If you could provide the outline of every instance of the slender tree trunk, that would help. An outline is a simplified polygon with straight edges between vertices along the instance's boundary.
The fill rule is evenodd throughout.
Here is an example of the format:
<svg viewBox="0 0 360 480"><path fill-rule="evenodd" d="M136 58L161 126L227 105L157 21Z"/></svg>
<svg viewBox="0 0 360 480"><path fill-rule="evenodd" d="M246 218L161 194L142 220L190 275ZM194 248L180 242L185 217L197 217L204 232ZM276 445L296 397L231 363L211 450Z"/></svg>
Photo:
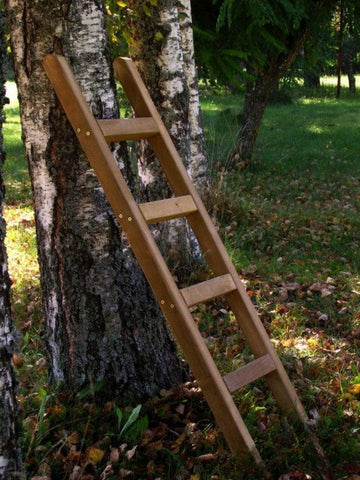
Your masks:
<svg viewBox="0 0 360 480"><path fill-rule="evenodd" d="M0 3L0 480L12 480L21 478L22 466L20 450L18 446L18 433L16 391L16 381L12 363L12 357L14 345L14 331L10 309L10 281L7 268L7 260L4 242L5 236L5 224L2 213L2 204L4 193L4 188L2 178L2 168L5 158L3 147L2 125L4 120L3 111L5 100L5 90L4 85L5 81L4 68L6 64L6 54L4 28L4 21L1 1Z"/></svg>
<svg viewBox="0 0 360 480"><path fill-rule="evenodd" d="M349 90L352 94L356 92L356 80L354 72L354 62L356 58L356 53L357 47L356 43L354 39L349 36L343 43L343 68L346 73L348 77Z"/></svg>
<svg viewBox="0 0 360 480"><path fill-rule="evenodd" d="M340 1L340 6L339 33L338 43L337 64L337 81L336 98L340 98L341 88L341 74L343 58L343 47L344 25L344 12L343 3L344 2Z"/></svg>
<svg viewBox="0 0 360 480"><path fill-rule="evenodd" d="M45 2L38 0L6 0L10 25L13 57L19 93L23 133L34 193L38 248L46 328L45 340L52 380L70 388L78 387L87 382L104 382L111 395L123 403L137 401L150 396L162 388L168 388L183 380L183 370L158 307L137 263L130 253L128 244L119 234L118 227L96 178L83 154L46 77L41 63L46 53L64 54L70 63L82 89L96 116L109 119L118 115L109 61L105 25L103 0L64 0L57 2ZM130 171L124 149L116 153L122 172L128 177Z"/></svg>
<svg viewBox="0 0 360 480"><path fill-rule="evenodd" d="M307 88L316 88L320 87L320 75L316 73L307 71L304 71L304 86Z"/></svg>
<svg viewBox="0 0 360 480"><path fill-rule="evenodd" d="M243 118L243 122L236 139L235 144L228 157L227 166L229 170L237 168L243 168L250 164L261 122L270 96L273 90L276 86L279 80L293 63L300 51L305 41L308 32L306 28L303 28L296 37L294 37L286 54L268 60L268 67L261 76L258 76L254 82L248 84L246 89Z"/></svg>
<svg viewBox="0 0 360 480"><path fill-rule="evenodd" d="M188 31L189 25L185 25L181 33L177 0L164 0L151 9L151 16L144 11L141 0L129 0L129 5L136 15L132 20L133 43L130 52L136 62L153 100L190 175L202 194L208 186L207 165L204 147L204 141L201 124L193 56L193 45ZM199 265L199 248L186 222L180 219L158 225L153 231L168 262L169 267L174 270L181 284ZM138 151L138 168L140 183L140 193L144 201L153 200L172 196L172 192L150 148L143 141ZM182 8L190 14L189 5L183 1ZM184 59L183 45L186 49L186 63ZM189 90L188 81L192 84Z"/></svg>
<svg viewBox="0 0 360 480"><path fill-rule="evenodd" d="M352 62L349 62L348 68L347 71L349 87L349 91L352 93L356 93L356 78L355 76Z"/></svg>

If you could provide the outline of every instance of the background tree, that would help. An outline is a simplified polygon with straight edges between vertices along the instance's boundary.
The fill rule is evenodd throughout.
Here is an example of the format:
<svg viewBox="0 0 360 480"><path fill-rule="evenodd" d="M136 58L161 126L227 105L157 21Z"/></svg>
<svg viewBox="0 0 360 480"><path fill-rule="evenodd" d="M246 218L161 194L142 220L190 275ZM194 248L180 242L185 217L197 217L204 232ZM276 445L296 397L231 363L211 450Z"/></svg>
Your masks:
<svg viewBox="0 0 360 480"><path fill-rule="evenodd" d="M5 158L3 147L2 125L4 120L3 109L6 100L4 85L5 81L6 49L2 4L0 1L0 480L20 479L22 467L20 450L17 443L18 439L17 409L16 396L16 381L12 363L12 356L14 348L14 331L10 308L10 281L7 268L7 260L4 242L5 236L5 223L2 213L2 204L4 196L4 189L2 177L2 168Z"/></svg>
<svg viewBox="0 0 360 480"><path fill-rule="evenodd" d="M312 27L316 26L325 13L332 12L333 2L326 2L326 9L321 1L294 0L290 2L286 0L277 1L269 0L262 2L221 0L207 13L201 1L194 6L194 15L200 44L207 45L207 54L202 48L200 53L205 61L205 72L209 71L216 78L237 84L245 84L245 99L242 125L227 162L228 168L243 167L250 162L263 115L273 89L277 86L279 80L290 67L302 49L305 41ZM209 29L209 21L213 22L216 17L216 24ZM210 63L216 55L216 62ZM219 52L224 54L219 58ZM216 45L221 45L220 49Z"/></svg>
<svg viewBox="0 0 360 480"><path fill-rule="evenodd" d="M42 66L42 60L47 53L63 54L69 61L77 79L95 115L102 118L112 118L118 115L108 51L103 1L93 0L64 0L57 2L6 0L15 73L19 94L22 127L34 195L38 248L46 330L45 341L52 380L70 388L78 387L87 382L102 382L108 386L110 396L123 403L136 401L152 395L160 389L178 384L183 378L183 369L158 308L137 263L131 255L128 244L119 234L118 227L96 178L83 154L48 81ZM116 153L121 168L130 181L131 173L125 151L121 147Z"/></svg>
<svg viewBox="0 0 360 480"><path fill-rule="evenodd" d="M337 3L332 21L333 31L333 38L337 46L337 74L338 78L337 89L337 97L340 98L341 84L341 73L343 72L348 76L349 86L349 90L354 93L356 89L354 70L354 65L360 39L360 7L358 3L347 0L342 0Z"/></svg>

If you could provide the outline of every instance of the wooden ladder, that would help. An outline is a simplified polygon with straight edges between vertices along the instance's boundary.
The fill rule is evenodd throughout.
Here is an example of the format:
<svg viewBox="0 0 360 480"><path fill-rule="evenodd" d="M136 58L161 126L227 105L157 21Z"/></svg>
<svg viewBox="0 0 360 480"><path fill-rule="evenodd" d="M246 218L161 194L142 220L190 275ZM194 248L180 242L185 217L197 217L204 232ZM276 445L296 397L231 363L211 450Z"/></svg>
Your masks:
<svg viewBox="0 0 360 480"><path fill-rule="evenodd" d="M126 58L116 58L114 62L115 73L122 85L134 110L135 119L95 120L65 59L56 55L47 55L44 60L44 67L84 151L101 184L115 214L138 260L174 335L201 388L218 424L224 435L233 454L237 457L250 453L258 465L263 465L260 455L232 397L233 392L263 376L278 403L287 414L294 413L306 424L307 416L273 347L254 307L250 300L207 212L193 185L162 121L133 62ZM188 308L219 296L225 297L256 359L241 368L225 376L221 376ZM178 289L147 225L178 217L186 217L198 240L205 258L214 274L214 278L186 288ZM109 148L107 143L136 139L147 139L159 161L175 194L173 198L141 204L137 204L124 179Z"/></svg>

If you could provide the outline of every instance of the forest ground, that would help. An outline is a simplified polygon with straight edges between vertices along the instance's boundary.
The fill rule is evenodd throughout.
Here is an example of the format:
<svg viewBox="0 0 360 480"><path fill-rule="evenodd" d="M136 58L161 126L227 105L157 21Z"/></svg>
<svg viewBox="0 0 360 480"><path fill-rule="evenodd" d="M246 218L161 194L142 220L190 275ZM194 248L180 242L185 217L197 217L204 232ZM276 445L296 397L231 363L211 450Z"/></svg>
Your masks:
<svg viewBox="0 0 360 480"><path fill-rule="evenodd" d="M344 91L339 101L334 98L334 88L330 80L314 93L292 87L283 98L290 96L292 103L270 105L265 113L252 166L243 171L227 172L226 157L240 125L242 96L212 88L203 91L202 104L212 176L212 187L207 203L233 261L284 365L310 416L312 427L327 457L317 454L312 439L282 416L262 380L236 393L239 407L272 478L284 480L307 479L360 479L360 277L360 214L360 97ZM103 404L95 399L91 389L60 394L47 382L45 357L41 345L42 315L31 190L21 139L15 84L9 83L8 92L11 102L6 108L7 122L4 129L7 157L4 173L7 188L4 212L7 223L7 245L12 286L13 318L23 337L14 359L19 380L19 402L22 426L22 447L28 478L85 480L115 478L198 480L261 479L262 475L247 461L235 463L213 421L212 416L195 382L164 392L140 407L120 408L113 402ZM194 317L221 371L225 373L235 369L251 358L251 354L225 303L219 301L194 310Z"/></svg>

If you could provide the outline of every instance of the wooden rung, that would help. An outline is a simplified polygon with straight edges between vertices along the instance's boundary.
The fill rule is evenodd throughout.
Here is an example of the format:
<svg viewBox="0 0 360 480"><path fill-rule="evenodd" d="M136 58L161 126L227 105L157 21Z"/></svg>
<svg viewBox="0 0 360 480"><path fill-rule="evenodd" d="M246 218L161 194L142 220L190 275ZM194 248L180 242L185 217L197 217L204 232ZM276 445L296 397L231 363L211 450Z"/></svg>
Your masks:
<svg viewBox="0 0 360 480"><path fill-rule="evenodd" d="M242 387L268 374L276 369L275 365L270 354L265 354L267 355L262 356L247 364L239 369L224 376L223 379L230 393L232 393Z"/></svg>
<svg viewBox="0 0 360 480"><path fill-rule="evenodd" d="M114 142L147 138L151 137L157 134L159 130L155 122L152 117L141 117L137 118L115 119L98 120L97 121L107 142Z"/></svg>
<svg viewBox="0 0 360 480"><path fill-rule="evenodd" d="M230 274L224 274L224 275L187 287L180 290L181 293L188 307L207 301L218 296L223 295L232 291L236 290L236 286Z"/></svg>
<svg viewBox="0 0 360 480"><path fill-rule="evenodd" d="M148 224L185 216L197 211L197 208L191 195L183 196L140 204L139 207L145 219Z"/></svg>

